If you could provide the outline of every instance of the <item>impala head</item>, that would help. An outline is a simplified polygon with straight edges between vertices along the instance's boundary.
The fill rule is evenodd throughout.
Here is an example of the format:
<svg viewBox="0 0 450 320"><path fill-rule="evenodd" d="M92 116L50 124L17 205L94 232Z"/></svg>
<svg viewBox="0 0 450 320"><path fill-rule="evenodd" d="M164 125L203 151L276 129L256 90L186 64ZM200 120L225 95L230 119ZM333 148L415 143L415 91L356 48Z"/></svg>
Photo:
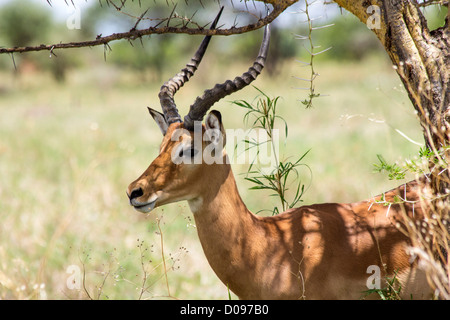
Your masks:
<svg viewBox="0 0 450 320"><path fill-rule="evenodd" d="M205 124L201 124L204 117L213 104L226 96L243 88L252 82L260 73L264 65L268 50L270 34L269 27L266 25L263 39L258 56L248 71L232 80L228 80L222 84L218 84L213 88L205 91L203 95L198 97L190 107L189 112L182 121L174 101L174 95L189 79L198 67L209 43L211 36L206 36L192 59L181 72L163 84L159 94L160 102L163 113L149 108L149 112L159 127L164 137L160 147L160 153L141 176L129 185L127 192L131 204L136 210L146 213L159 206L177 201L194 199L202 192L200 188L208 183L217 168L217 163L224 163L226 156L224 149L225 141L225 134L220 113L216 111L211 111L205 120ZM212 24L211 29L215 28L223 7Z"/></svg>

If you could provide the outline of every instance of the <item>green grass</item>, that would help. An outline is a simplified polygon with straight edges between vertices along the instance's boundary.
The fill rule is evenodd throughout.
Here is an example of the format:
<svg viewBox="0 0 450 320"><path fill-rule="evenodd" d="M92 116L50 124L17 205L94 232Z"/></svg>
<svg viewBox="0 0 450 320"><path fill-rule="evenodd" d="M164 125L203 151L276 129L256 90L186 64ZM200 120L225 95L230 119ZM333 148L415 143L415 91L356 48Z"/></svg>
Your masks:
<svg viewBox="0 0 450 320"><path fill-rule="evenodd" d="M125 191L129 183L145 170L157 153L161 137L159 130L147 114L146 105L159 109L157 94L161 83L142 82L129 72L114 69L107 63L97 63L87 68L70 71L66 84L55 83L46 73L32 73L15 76L6 72L1 73L0 99L0 299L68 299L88 298L83 290L70 290L66 284L71 274L66 272L69 266L76 266L85 272L84 286L91 298L108 299L146 299L171 297L183 299L228 299L228 290L216 277L204 257L187 203L183 202L165 206L148 215L139 214L129 206ZM416 141L422 141L422 133L406 95L395 72L384 59L372 58L356 63L322 62L315 69L321 74L317 81L316 90L329 96L315 99L315 106L307 111L300 102L306 93L293 88L303 86L293 76L303 77L306 70L294 61L285 64L278 75L272 77L264 73L254 84L268 95L282 97L278 103L278 112L289 122L289 140L282 154L297 157L311 149L304 161L312 169L312 180L307 170L303 178L309 187L303 197L304 203L356 201L369 198L402 182L387 180L386 176L372 173L379 153L390 163L416 154L419 148L401 137L394 129L398 129ZM205 58L206 66L175 97L184 115L192 102L204 89L246 70L244 65L226 69ZM230 101L240 99L253 100L258 92L250 87L225 99L213 107L221 111L226 128L242 128L245 110L232 105ZM235 165L234 170L242 197L253 212L273 207L272 198L261 196L263 191L247 190L251 186L244 178L246 165ZM163 238L168 287L161 252L161 234ZM156 216L161 219L159 232ZM143 280L146 289L141 296ZM178 71L178 66L167 77Z"/></svg>

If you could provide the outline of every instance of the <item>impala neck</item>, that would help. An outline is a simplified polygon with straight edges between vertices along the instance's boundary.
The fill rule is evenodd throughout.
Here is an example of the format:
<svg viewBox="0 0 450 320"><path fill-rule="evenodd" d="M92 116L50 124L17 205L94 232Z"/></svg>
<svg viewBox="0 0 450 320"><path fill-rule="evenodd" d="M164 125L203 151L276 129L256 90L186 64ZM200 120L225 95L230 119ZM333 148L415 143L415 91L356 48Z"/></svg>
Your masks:
<svg viewBox="0 0 450 320"><path fill-rule="evenodd" d="M246 208L239 195L234 177L231 168L230 164L214 164L208 166L207 170L203 170L203 181L201 190L197 193L201 194L188 202L191 209L194 214L200 214L200 212L209 211L212 205L223 205L228 204L223 197L226 196L233 199L239 199L239 204L242 204ZM238 208L242 210L242 207Z"/></svg>
<svg viewBox="0 0 450 320"><path fill-rule="evenodd" d="M209 166L208 171L204 177L206 183L201 183L203 186L199 196L188 201L191 210L200 230L204 227L206 231L215 226L226 227L228 229L233 226L241 228L250 227L247 223L254 224L254 216L247 208L240 196L237 188L233 173L229 164L215 164ZM219 234L215 235L208 231L207 234L214 237L222 237Z"/></svg>
<svg viewBox="0 0 450 320"><path fill-rule="evenodd" d="M235 292L239 292L241 286L248 285L244 283L235 283L236 273L243 274L252 272L244 259L252 255L253 248L245 243L249 233L256 237L258 226L258 218L249 211L240 197L231 168L229 164L209 165L211 177L204 176L210 183L203 183L204 189L199 197L188 201L193 213L200 241L209 263L219 278Z"/></svg>

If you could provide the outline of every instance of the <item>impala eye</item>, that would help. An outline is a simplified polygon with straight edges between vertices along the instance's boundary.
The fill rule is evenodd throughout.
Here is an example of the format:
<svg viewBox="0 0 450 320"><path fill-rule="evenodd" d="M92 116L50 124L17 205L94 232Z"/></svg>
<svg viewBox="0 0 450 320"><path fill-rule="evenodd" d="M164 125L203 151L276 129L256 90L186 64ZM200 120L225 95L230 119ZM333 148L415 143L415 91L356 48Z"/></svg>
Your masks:
<svg viewBox="0 0 450 320"><path fill-rule="evenodd" d="M184 157L188 157L192 158L196 156L198 152L199 151L195 149L191 147L192 148L185 149L181 149L178 156L181 158Z"/></svg>

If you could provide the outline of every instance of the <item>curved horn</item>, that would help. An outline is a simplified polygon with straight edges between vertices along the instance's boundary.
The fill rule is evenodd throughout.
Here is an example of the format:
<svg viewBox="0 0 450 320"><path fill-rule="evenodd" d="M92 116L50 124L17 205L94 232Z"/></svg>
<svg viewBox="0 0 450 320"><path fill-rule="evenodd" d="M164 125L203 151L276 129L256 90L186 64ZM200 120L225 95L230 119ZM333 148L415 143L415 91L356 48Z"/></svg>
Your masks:
<svg viewBox="0 0 450 320"><path fill-rule="evenodd" d="M181 117L178 112L174 99L175 93L193 76L199 65L207 48L211 38L211 36L206 36L203 40L196 52L184 69L162 85L159 94L160 103L166 120L169 125L175 122L181 122ZM221 7L220 11L211 25L210 29L214 29L222 13L224 7Z"/></svg>
<svg viewBox="0 0 450 320"><path fill-rule="evenodd" d="M205 91L203 96L197 98L190 108L188 115L184 117L184 127L189 130L192 131L194 127L194 121L201 121L206 113L212 106L215 103L224 97L241 89L248 85L257 78L257 77L261 72L264 66L268 51L270 39L270 28L268 24L265 27L263 40L259 52L258 56L252 66L240 77L236 77L233 81L228 80L222 84L216 84L214 88Z"/></svg>

